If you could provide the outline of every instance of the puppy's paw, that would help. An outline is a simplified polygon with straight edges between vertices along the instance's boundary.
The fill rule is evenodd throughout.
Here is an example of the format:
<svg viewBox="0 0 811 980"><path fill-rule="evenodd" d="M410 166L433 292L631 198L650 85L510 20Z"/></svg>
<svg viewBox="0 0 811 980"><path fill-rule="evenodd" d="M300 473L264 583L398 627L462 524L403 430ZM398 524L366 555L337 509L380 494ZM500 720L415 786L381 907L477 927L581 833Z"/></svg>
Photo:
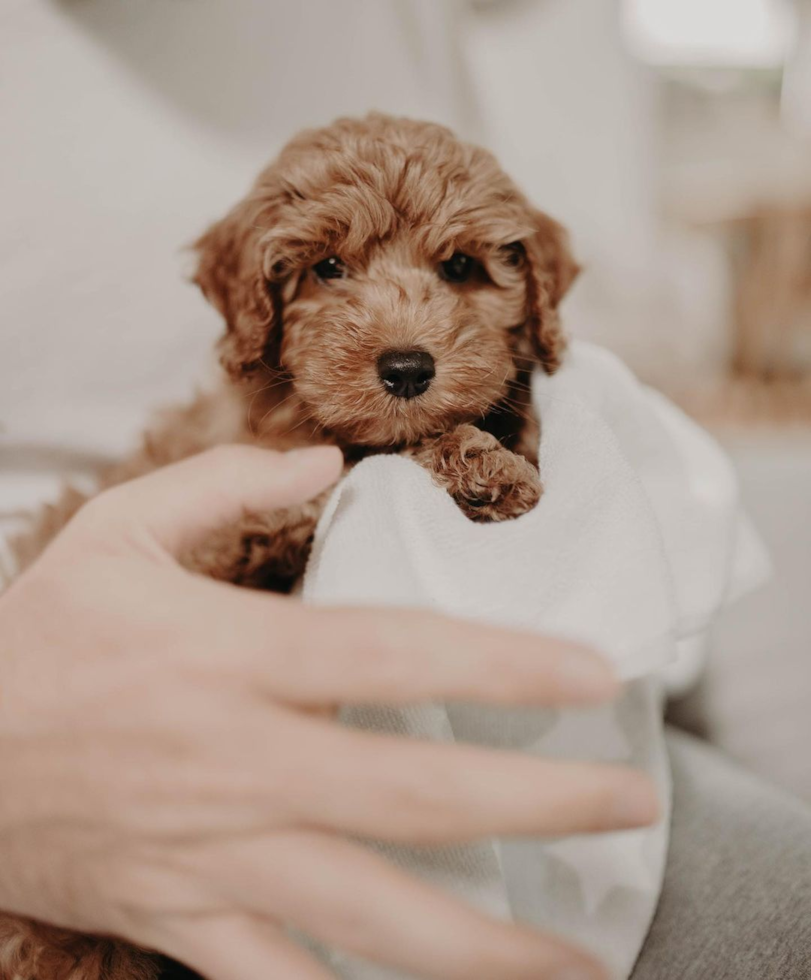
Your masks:
<svg viewBox="0 0 811 980"><path fill-rule="evenodd" d="M531 510L537 503L542 493L542 486L538 470L523 457L508 450L493 436L470 425L463 425L437 440L432 447L430 466L436 482L448 491L463 512L472 520L479 522L501 521L515 518Z"/></svg>

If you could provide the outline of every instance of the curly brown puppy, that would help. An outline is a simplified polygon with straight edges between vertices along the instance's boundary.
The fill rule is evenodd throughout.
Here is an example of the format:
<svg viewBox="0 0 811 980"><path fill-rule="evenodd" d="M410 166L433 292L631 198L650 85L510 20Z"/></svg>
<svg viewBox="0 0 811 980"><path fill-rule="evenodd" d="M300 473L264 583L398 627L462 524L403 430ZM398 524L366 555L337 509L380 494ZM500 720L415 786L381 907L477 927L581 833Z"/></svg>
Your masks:
<svg viewBox="0 0 811 980"><path fill-rule="evenodd" d="M496 521L517 517L535 506L542 492L537 466L538 421L530 414L529 379L535 366L554 372L564 349L557 308L577 272L562 227L530 205L486 150L460 142L444 127L374 114L362 120L347 119L297 136L259 177L249 194L195 244L200 259L195 279L227 324L219 346L224 378L219 389L164 414L137 455L100 478L105 487L223 442L244 442L283 450L324 442L341 446L348 468L369 453L406 452L427 469L473 521ZM303 506L268 514L247 514L237 526L227 527L185 558L189 568L218 578L254 587L287 590L303 571L323 498ZM159 968L152 956L110 939L95 939L8 917L0 917L0 977L24 980L152 980ZM29 563L85 499L73 490L41 515L33 531L16 543L22 565Z"/></svg>

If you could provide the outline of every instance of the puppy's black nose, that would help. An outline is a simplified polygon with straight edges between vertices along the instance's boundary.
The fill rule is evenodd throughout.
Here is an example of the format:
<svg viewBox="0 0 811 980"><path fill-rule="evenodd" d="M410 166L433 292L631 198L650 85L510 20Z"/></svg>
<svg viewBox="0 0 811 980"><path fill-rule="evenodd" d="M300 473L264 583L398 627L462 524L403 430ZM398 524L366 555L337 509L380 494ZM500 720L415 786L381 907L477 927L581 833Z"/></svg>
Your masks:
<svg viewBox="0 0 811 980"><path fill-rule="evenodd" d="M409 399L420 395L426 391L435 375L435 365L432 356L426 351L416 350L398 351L388 351L379 357L377 364L379 377L387 391L394 396Z"/></svg>

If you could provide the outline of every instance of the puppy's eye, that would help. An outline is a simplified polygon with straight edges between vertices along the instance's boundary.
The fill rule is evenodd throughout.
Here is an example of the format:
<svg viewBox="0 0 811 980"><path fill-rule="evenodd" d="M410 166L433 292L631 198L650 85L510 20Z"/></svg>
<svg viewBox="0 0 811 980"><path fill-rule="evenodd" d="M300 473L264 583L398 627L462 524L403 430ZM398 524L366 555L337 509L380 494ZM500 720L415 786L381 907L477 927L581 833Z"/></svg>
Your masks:
<svg viewBox="0 0 811 980"><path fill-rule="evenodd" d="M337 256L330 256L313 266L313 270L318 279L325 280L339 279L344 277L346 272L343 262Z"/></svg>
<svg viewBox="0 0 811 980"><path fill-rule="evenodd" d="M503 254L505 254L507 263L512 266L520 266L526 255L525 247L521 241L517 241L502 247Z"/></svg>
<svg viewBox="0 0 811 980"><path fill-rule="evenodd" d="M460 252L456 252L447 260L440 264L440 271L443 279L453 283L463 283L469 279L475 267L475 261L469 256Z"/></svg>

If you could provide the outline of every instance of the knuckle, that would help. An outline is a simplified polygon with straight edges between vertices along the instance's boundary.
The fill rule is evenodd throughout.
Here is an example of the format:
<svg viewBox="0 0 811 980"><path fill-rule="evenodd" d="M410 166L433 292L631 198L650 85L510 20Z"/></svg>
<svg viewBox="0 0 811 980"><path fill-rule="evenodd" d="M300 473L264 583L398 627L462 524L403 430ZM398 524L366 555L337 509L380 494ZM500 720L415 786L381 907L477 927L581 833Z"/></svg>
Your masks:
<svg viewBox="0 0 811 980"><path fill-rule="evenodd" d="M404 827L409 827L406 837L415 832L423 839L441 841L460 836L460 821L475 797L463 773L456 768L422 754L418 765L398 773L392 773L384 787L389 808L397 812Z"/></svg>
<svg viewBox="0 0 811 980"><path fill-rule="evenodd" d="M377 666L386 647L386 636L375 614L365 614L357 610L332 609L321 613L319 617L320 635L332 637L340 653L342 668L354 676L363 676Z"/></svg>
<svg viewBox="0 0 811 980"><path fill-rule="evenodd" d="M126 483L103 490L85 502L76 513L67 527L68 531L93 536L104 536L112 527L121 523L122 517L130 511L130 493Z"/></svg>
<svg viewBox="0 0 811 980"><path fill-rule="evenodd" d="M497 652L482 652L477 659L477 672L481 679L481 687L497 697L512 699L525 693L532 678L524 665L501 655Z"/></svg>
<svg viewBox="0 0 811 980"><path fill-rule="evenodd" d="M425 678L419 676L413 645L408 639L409 634L401 632L397 620L383 615L372 615L366 620L353 623L345 653L347 671L355 672L354 676L374 679L375 687L382 692L388 692L398 696L417 689L425 683Z"/></svg>
<svg viewBox="0 0 811 980"><path fill-rule="evenodd" d="M68 539L77 538L100 554L121 554L129 545L143 547L143 526L140 520L136 497L126 483L105 490L87 502L77 513L65 530Z"/></svg>

